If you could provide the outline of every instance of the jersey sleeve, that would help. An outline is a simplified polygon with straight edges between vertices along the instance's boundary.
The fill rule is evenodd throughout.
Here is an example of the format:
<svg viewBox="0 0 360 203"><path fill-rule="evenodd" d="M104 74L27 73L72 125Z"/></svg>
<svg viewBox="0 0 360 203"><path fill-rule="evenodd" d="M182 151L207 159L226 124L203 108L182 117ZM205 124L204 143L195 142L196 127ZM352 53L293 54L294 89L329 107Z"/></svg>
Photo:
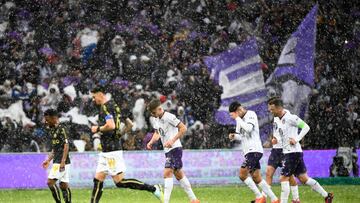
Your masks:
<svg viewBox="0 0 360 203"><path fill-rule="evenodd" d="M170 124L171 125L175 127L177 127L180 123L181 122L175 115L168 113L167 120Z"/></svg>
<svg viewBox="0 0 360 203"><path fill-rule="evenodd" d="M67 128L63 127L61 127L60 132L61 136L60 137L64 144L68 144L69 142L69 134Z"/></svg>
<svg viewBox="0 0 360 203"><path fill-rule="evenodd" d="M300 128L302 128L301 125L303 125L304 121L296 115L291 115L289 118L289 123L294 126L296 126Z"/></svg>
<svg viewBox="0 0 360 203"><path fill-rule="evenodd" d="M158 120L154 117L150 117L149 121L150 119L150 123L153 128L153 129L158 130L159 128Z"/></svg>
<svg viewBox="0 0 360 203"><path fill-rule="evenodd" d="M113 111L114 113L113 109L106 105L104 105L103 104L102 109L104 113L104 118L106 121L110 119L114 119Z"/></svg>

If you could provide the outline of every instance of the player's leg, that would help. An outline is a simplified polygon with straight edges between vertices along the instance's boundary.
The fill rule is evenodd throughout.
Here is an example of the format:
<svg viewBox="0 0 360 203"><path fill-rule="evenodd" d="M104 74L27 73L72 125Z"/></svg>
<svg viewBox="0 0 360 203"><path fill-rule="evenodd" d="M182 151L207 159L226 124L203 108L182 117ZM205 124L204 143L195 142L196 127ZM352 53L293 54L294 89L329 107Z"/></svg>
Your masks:
<svg viewBox="0 0 360 203"><path fill-rule="evenodd" d="M48 186L56 203L61 203L60 190L56 184L56 181L61 177L59 169L60 169L60 164L58 164L54 163L49 173L47 183Z"/></svg>
<svg viewBox="0 0 360 203"><path fill-rule="evenodd" d="M60 189L62 190L63 198L65 202L66 203L71 203L71 191L67 182L60 182Z"/></svg>
<svg viewBox="0 0 360 203"><path fill-rule="evenodd" d="M318 182L307 175L307 171L303 158L303 154L299 152L298 157L299 162L296 169L295 170L295 174L302 183L308 185L315 191L325 198L325 202L328 203L328 202L332 202L333 196L333 194L331 193L326 192L323 188Z"/></svg>
<svg viewBox="0 0 360 203"><path fill-rule="evenodd" d="M271 189L270 187L265 180L262 179L260 169L260 164L258 161L258 164L253 168L253 172L251 172L251 175L254 181L262 190L269 198L270 196L271 201L273 202L277 202L278 200L278 199Z"/></svg>
<svg viewBox="0 0 360 203"><path fill-rule="evenodd" d="M289 176L282 175L280 176L281 190L281 202L285 202L287 203L288 201L289 196L290 192Z"/></svg>
<svg viewBox="0 0 360 203"><path fill-rule="evenodd" d="M124 173L119 173L119 174L112 176L114 182L117 187L122 188L126 188L138 190L144 190L153 193L156 191L156 187L152 185L150 185L136 179L125 179L124 177Z"/></svg>
<svg viewBox="0 0 360 203"><path fill-rule="evenodd" d="M322 186L315 180L308 176L306 172L305 173L298 175L298 179L304 184L309 185L312 189L318 193L323 197L325 198L325 202L327 203L331 203L333 198L333 194L331 193L326 192Z"/></svg>
<svg viewBox="0 0 360 203"><path fill-rule="evenodd" d="M170 201L171 194L173 187L173 169L171 168L165 168L164 171L164 203L169 203Z"/></svg>
<svg viewBox="0 0 360 203"><path fill-rule="evenodd" d="M255 195L257 200L263 197L263 196L253 180L252 177L249 177L250 170L249 167L251 165L250 160L248 154L246 155L245 156L245 160L242 165L239 171L239 176L240 180L244 182L247 186Z"/></svg>
<svg viewBox="0 0 360 203"><path fill-rule="evenodd" d="M290 186L292 197L292 203L300 203L300 201L298 189L298 185L296 181L294 176L291 176L289 179Z"/></svg>
<svg viewBox="0 0 360 203"><path fill-rule="evenodd" d="M297 156L296 158L296 153L290 153L284 155L284 159L283 166L281 170L280 183L281 181L281 202L287 202L289 197L290 191L290 183L289 181L291 176L293 176L296 168L299 162Z"/></svg>
<svg viewBox="0 0 360 203"><path fill-rule="evenodd" d="M268 164L266 171L266 181L269 186L273 185L272 184L273 178L273 176L276 170L273 166L269 165Z"/></svg>
<svg viewBox="0 0 360 203"><path fill-rule="evenodd" d="M93 181L94 183L91 199L91 203L97 203L99 202L102 195L103 189L103 183L106 177L106 173L101 171L97 172L96 173Z"/></svg>
<svg viewBox="0 0 360 203"><path fill-rule="evenodd" d="M197 199L191 187L191 185L188 179L185 175L184 171L182 169L178 169L174 171L174 174L176 178L180 183L181 186L184 190L188 196L191 201L191 203L198 203L201 201L197 200Z"/></svg>

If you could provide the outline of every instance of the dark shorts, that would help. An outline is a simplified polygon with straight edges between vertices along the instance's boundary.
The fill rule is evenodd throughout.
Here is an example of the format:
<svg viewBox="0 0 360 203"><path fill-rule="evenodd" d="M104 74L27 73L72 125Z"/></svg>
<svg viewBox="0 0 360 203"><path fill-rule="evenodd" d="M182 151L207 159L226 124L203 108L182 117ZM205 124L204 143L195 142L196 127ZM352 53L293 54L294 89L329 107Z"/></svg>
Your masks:
<svg viewBox="0 0 360 203"><path fill-rule="evenodd" d="M261 168L260 165L260 159L261 159L263 154L258 152L251 152L245 155L245 161L242 163L241 168L247 168L251 171L249 172L254 172L256 170Z"/></svg>
<svg viewBox="0 0 360 203"><path fill-rule="evenodd" d="M283 161L284 157L283 150L278 148L273 148L271 151L271 153L268 160L268 165L271 166L276 169L279 167L283 167Z"/></svg>
<svg viewBox="0 0 360 203"><path fill-rule="evenodd" d="M303 153L299 152L295 153L284 154L284 165L281 172L281 175L288 177L289 177L292 175L298 176L307 172L307 171L303 158Z"/></svg>
<svg viewBox="0 0 360 203"><path fill-rule="evenodd" d="M166 157L165 168L170 168L175 170L180 169L181 169L183 165L182 160L182 148L180 147L176 148L175 148L170 151L166 153L165 154Z"/></svg>

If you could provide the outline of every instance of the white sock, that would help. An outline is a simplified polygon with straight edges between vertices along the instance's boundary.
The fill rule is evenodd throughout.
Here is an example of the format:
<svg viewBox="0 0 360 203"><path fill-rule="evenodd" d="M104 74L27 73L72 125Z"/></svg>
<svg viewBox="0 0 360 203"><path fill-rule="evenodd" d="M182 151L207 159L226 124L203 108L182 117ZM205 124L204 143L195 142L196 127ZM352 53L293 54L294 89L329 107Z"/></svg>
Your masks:
<svg viewBox="0 0 360 203"><path fill-rule="evenodd" d="M164 183L165 183L164 188L164 203L168 203L170 202L170 198L173 187L173 178L165 178Z"/></svg>
<svg viewBox="0 0 360 203"><path fill-rule="evenodd" d="M290 191L290 186L289 181L283 181L285 182L281 182L281 203L287 203L288 201L288 199Z"/></svg>
<svg viewBox="0 0 360 203"><path fill-rule="evenodd" d="M179 180L181 186L187 194L190 199L191 200L195 200L197 199L191 187L191 185L189 181L185 175L181 180Z"/></svg>
<svg viewBox="0 0 360 203"><path fill-rule="evenodd" d="M312 186L311 187L312 189L322 195L324 198L328 196L328 194L319 183L315 180L311 178L310 177L306 183L306 185Z"/></svg>
<svg viewBox="0 0 360 203"><path fill-rule="evenodd" d="M292 195L292 199L295 200L301 200L299 199L299 195L298 186L297 185L295 186L290 186Z"/></svg>
<svg viewBox="0 0 360 203"><path fill-rule="evenodd" d="M265 180L263 180L258 184L261 189L262 189L265 194L270 197L271 201L275 201L278 200L278 199L273 192L270 187Z"/></svg>
<svg viewBox="0 0 360 203"><path fill-rule="evenodd" d="M262 196L261 192L260 192L252 178L248 177L247 177L244 182L254 193L256 197L257 198L263 197Z"/></svg>

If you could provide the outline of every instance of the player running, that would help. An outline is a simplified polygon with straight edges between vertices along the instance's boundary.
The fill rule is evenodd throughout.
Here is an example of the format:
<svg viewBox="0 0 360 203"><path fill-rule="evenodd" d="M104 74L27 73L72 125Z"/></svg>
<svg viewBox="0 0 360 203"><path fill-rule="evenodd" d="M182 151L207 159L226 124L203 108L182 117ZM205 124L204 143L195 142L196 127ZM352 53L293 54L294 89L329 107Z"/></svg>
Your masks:
<svg viewBox="0 0 360 203"><path fill-rule="evenodd" d="M230 117L236 120L236 132L228 134L231 140L241 140L243 153L244 153L245 159L240 169L240 178L254 193L256 197L255 203L266 203L266 197L262 195L256 184L261 188L266 195L270 197L272 203L278 203L280 202L264 179L262 179L260 171L260 160L263 154L263 149L262 144L260 139L258 121L256 113L253 111L247 110L238 102L232 102L229 107ZM251 177L248 176L250 173Z"/></svg>
<svg viewBox="0 0 360 203"><path fill-rule="evenodd" d="M135 179L124 179L125 168L126 169L123 157L123 153L121 148L119 131L120 125L120 109L114 101L106 99L105 90L101 87L97 87L92 90L92 96L95 103L100 106L98 122L99 126L92 126L91 131L94 133L102 133L100 138L102 151L99 155L98 163L94 180L94 185L91 198L91 203L98 203L101 197L103 188L103 183L107 175L111 176L116 186L120 188L127 188L139 190L145 190L154 194L163 203L163 193L160 185L150 185Z"/></svg>
<svg viewBox="0 0 360 203"><path fill-rule="evenodd" d="M326 192L318 182L307 175L307 170L303 159L303 155L301 146L299 143L302 138L307 134L310 128L304 121L297 116L286 111L283 107L283 103L281 99L277 97L275 97L268 100L268 110L272 113L274 117L278 117L279 119L276 123L281 141L284 155L284 165L281 171L280 181L281 183L281 203L287 203L290 191L290 187L289 180L292 175L296 176L302 183L311 186L311 188L323 196L325 200L325 203L331 203L333 199L333 194ZM298 133L299 128L302 130Z"/></svg>
<svg viewBox="0 0 360 203"><path fill-rule="evenodd" d="M165 185L164 194L164 202L169 203L171 194L173 187L173 174L176 178L179 181L181 186L187 194L192 203L201 203L196 197L191 187L191 185L184 172L182 169L183 164L182 161L182 145L180 139L186 132L187 128L176 116L168 112L165 112L161 106L160 100L156 99L149 102L148 109L151 113L151 123L155 131L152 138L147 145L147 148L150 150L155 142L161 138L161 141L164 147L165 154L166 158L164 173L164 181Z"/></svg>
<svg viewBox="0 0 360 203"><path fill-rule="evenodd" d="M50 161L53 160L53 164L48 176L47 184L52 193L52 195L56 203L61 203L60 191L56 183L59 179L60 183L60 188L62 192L64 199L66 203L71 203L71 191L69 187L70 165L68 137L68 133L66 128L62 125L59 122L58 112L53 109L49 109L44 112L45 121L48 128L47 129L48 133L51 137L51 146L52 150L48 157L42 164L44 169L48 168Z"/></svg>
<svg viewBox="0 0 360 203"><path fill-rule="evenodd" d="M282 146L281 139L279 135L278 121L279 123L280 121L279 117L274 117L273 128L273 137L271 141L273 147L270 154L268 161L266 172L266 181L270 187L272 184L273 176L277 168L283 166L283 160L284 156ZM294 176L290 176L289 180L292 196L292 203L300 203L298 188L298 186ZM288 110L284 109L284 111L288 112Z"/></svg>

